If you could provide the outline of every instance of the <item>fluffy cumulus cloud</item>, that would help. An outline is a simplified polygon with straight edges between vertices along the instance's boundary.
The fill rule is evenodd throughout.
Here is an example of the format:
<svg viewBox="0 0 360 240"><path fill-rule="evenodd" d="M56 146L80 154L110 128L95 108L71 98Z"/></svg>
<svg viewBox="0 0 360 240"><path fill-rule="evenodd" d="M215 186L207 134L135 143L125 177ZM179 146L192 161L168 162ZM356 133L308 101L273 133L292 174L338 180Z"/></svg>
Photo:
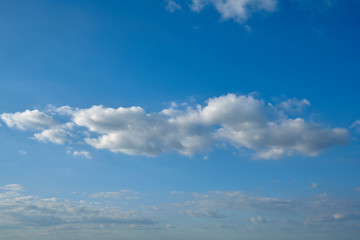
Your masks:
<svg viewBox="0 0 360 240"><path fill-rule="evenodd" d="M82 138L85 143L97 149L107 149L111 151L132 155L156 156L166 152L175 152L189 156L207 151L216 143L228 143L239 149L247 149L254 152L254 158L273 159L298 153L313 156L317 155L323 150L337 144L346 144L349 138L347 130L339 128L327 129L318 124L299 117L290 119L283 111L301 113L302 108L311 104L308 100L298 100L294 99L286 100L278 104L270 104L251 95L242 95L228 94L223 96L208 99L204 105L182 107L174 104L170 107L159 112L147 112L140 106L112 108L101 106L94 106L84 109L72 109L66 112L70 118L68 122L61 124L45 113L37 110L20 113L4 113L0 116L9 127L25 130L42 131L34 133L34 139L45 142L50 142L58 144L71 143L70 138ZM70 109L68 106L58 109ZM86 134L82 133L85 128Z"/></svg>
<svg viewBox="0 0 360 240"><path fill-rule="evenodd" d="M34 134L34 138L39 141L44 142L49 142L57 144L64 144L67 140L69 136L71 136L70 132L73 127L73 123L68 123L61 125L59 125L53 128L43 130L42 132Z"/></svg>
<svg viewBox="0 0 360 240"><path fill-rule="evenodd" d="M196 12L200 12L205 6L209 5L213 5L217 11L221 14L221 19L224 20L232 19L239 23L245 22L250 16L254 12L262 11L269 12L273 12L276 8L277 0L192 0L191 9Z"/></svg>
<svg viewBox="0 0 360 240"><path fill-rule="evenodd" d="M21 130L38 129L42 129L52 127L58 125L58 122L56 121L50 116L44 113L37 110L27 110L23 112L9 113L4 113L0 115L1 119L10 127L13 128L17 128Z"/></svg>

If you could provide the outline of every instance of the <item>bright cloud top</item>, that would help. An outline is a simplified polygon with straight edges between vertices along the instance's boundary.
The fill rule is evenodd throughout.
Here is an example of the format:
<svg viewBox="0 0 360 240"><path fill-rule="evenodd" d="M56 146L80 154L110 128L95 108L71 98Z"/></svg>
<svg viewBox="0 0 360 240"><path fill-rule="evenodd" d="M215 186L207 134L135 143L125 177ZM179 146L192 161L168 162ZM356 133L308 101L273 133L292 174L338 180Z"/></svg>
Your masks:
<svg viewBox="0 0 360 240"><path fill-rule="evenodd" d="M205 6L209 5L213 5L216 9L221 15L221 20L227 20L232 19L240 24L246 21L253 12L264 11L269 12L273 12L276 8L277 0L192 0L191 9L196 12L200 12Z"/></svg>
<svg viewBox="0 0 360 240"><path fill-rule="evenodd" d="M243 148L253 151L255 158L274 159L299 153L312 156L318 155L323 150L337 144L346 144L349 138L347 130L339 128L327 129L318 124L299 117L291 118L287 115L299 114L304 107L310 105L310 101L291 99L275 105L270 103L266 104L263 99L258 99L251 95L240 95L229 94L224 96L209 98L204 106L199 105L183 109L176 106L154 113L147 113L143 108L136 106L125 108L109 108L102 106L95 106L85 109L72 109L68 107L62 107L58 109L67 109L67 113L72 119L66 123L59 123L46 113L35 110L27 110L22 113L1 113L1 119L10 127L22 130L43 130L34 134L34 139L58 144L71 143L70 138L82 138L84 142L97 149L105 149L116 152L132 155L156 156L166 152L175 152L189 156L207 151L215 144L221 142L228 143L239 149ZM80 130L84 128L88 130L85 134ZM57 111L57 114L62 115L61 111ZM56 110L50 113L56 115Z"/></svg>

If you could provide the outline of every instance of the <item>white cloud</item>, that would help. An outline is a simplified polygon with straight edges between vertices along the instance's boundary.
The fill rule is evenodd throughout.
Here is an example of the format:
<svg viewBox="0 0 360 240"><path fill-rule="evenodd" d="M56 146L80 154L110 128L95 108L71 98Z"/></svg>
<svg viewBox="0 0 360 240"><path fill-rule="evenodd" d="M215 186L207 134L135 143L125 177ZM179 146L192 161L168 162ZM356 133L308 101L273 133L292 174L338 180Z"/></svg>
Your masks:
<svg viewBox="0 0 360 240"><path fill-rule="evenodd" d="M73 156L82 156L87 158L90 159L92 158L92 154L91 156L90 152L82 150L80 151L75 151L73 152Z"/></svg>
<svg viewBox="0 0 360 240"><path fill-rule="evenodd" d="M59 125L56 127L48 129L46 129L39 133L35 133L34 135L34 139L35 139L42 142L49 142L57 144L63 144L68 140L68 136L71 136L70 130L71 131L74 125L73 123L65 123L67 124Z"/></svg>
<svg viewBox="0 0 360 240"><path fill-rule="evenodd" d="M173 12L177 10L181 10L181 6L173 0L166 0L167 4L166 3L166 8L169 12Z"/></svg>
<svg viewBox="0 0 360 240"><path fill-rule="evenodd" d="M207 5L213 5L216 9L221 15L221 19L224 20L232 19L237 22L241 24L245 22L250 16L254 12L263 11L268 12L272 12L276 10L277 0L192 0L191 9L192 11L199 12Z"/></svg>
<svg viewBox="0 0 360 240"><path fill-rule="evenodd" d="M52 127L58 125L58 122L56 121L50 116L44 113L37 110L27 110L24 112L8 113L4 113L0 115L1 119L5 122L8 127L15 128L22 130L27 130L42 129Z"/></svg>
<svg viewBox="0 0 360 240"><path fill-rule="evenodd" d="M292 118L280 113L287 109L291 110L301 108L310 104L307 100L301 100L291 99L277 105L267 104L262 99L258 99L251 95L240 95L229 94L208 99L203 106L199 105L192 107L174 105L157 113L147 113L143 108L136 106L125 108L109 108L100 105L85 109L71 109L71 122L60 124L51 117L36 110L34 115L41 115L40 119L46 119L48 123L46 129L39 133L35 133L34 138L40 141L64 144L71 137L83 138L84 142L98 149L107 149L113 152L120 152L124 154L154 156L167 152L175 152L189 156L198 153L204 153L217 143L229 143L235 147L253 150L255 158L274 159L299 153L312 156L318 155L322 151L334 145L347 143L349 138L347 130L339 128L327 129L316 123L307 121L302 118ZM5 114L5 118L17 123L7 125L11 127L15 126L26 129L32 124L25 124L27 117L16 117L16 122L13 116L27 116L30 112L26 109L25 113ZM83 127L89 130L88 135L84 137L80 130L75 133L76 128ZM47 124L42 124L43 129Z"/></svg>
<svg viewBox="0 0 360 240"><path fill-rule="evenodd" d="M211 139L207 138L205 134L201 132L201 126L194 126L194 124L183 124L179 123L173 118L168 118L156 113L148 114L140 107L120 108L116 109L110 108L105 108L102 106L93 106L92 108L79 110L74 115L73 120L77 125L87 127L91 131L102 135L97 138L86 138L85 142L94 147L100 149L108 149L114 152L120 152L132 155L138 155L155 156L164 152L175 151L185 155L190 155L203 150L206 146L210 145Z"/></svg>

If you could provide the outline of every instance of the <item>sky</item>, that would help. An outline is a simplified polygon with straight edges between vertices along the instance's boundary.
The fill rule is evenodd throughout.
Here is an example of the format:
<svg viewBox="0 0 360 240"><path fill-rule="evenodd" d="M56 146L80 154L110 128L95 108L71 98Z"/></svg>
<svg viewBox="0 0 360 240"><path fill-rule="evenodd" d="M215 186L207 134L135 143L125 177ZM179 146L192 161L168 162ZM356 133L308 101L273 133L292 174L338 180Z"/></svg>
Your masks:
<svg viewBox="0 0 360 240"><path fill-rule="evenodd" d="M65 0L61 1L47 0L9 1L1 0L0 8L0 238L6 240L98 240L135 240L202 239L210 240L311 239L315 240L358 239L360 232L360 49L359 44L360 0L139 0L125 1Z"/></svg>

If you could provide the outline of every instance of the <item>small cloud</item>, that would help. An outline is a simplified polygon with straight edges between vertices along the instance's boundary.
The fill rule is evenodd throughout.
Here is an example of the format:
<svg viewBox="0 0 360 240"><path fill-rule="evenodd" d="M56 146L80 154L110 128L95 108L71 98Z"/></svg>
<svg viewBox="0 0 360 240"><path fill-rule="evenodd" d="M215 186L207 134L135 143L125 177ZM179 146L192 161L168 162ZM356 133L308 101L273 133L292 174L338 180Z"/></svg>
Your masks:
<svg viewBox="0 0 360 240"><path fill-rule="evenodd" d="M252 28L248 25L246 25L244 26L245 30L249 33L252 32Z"/></svg>
<svg viewBox="0 0 360 240"><path fill-rule="evenodd" d="M275 180L271 180L271 183L279 183L281 181L276 179Z"/></svg>
<svg viewBox="0 0 360 240"><path fill-rule="evenodd" d="M343 214L335 214L334 213L333 218L337 220L340 219L344 218L346 216Z"/></svg>
<svg viewBox="0 0 360 240"><path fill-rule="evenodd" d="M19 150L18 152L22 155L26 155L28 153L24 150Z"/></svg>
<svg viewBox="0 0 360 240"><path fill-rule="evenodd" d="M327 193L323 193L319 195L320 198L324 198L327 197Z"/></svg>
<svg viewBox="0 0 360 240"><path fill-rule="evenodd" d="M359 186L355 188L355 191L360 192L360 186Z"/></svg>
<svg viewBox="0 0 360 240"><path fill-rule="evenodd" d="M177 3L173 0L166 0L167 4L165 8L170 12L174 12L178 10L181 10L182 7Z"/></svg>
<svg viewBox="0 0 360 240"><path fill-rule="evenodd" d="M168 224L167 223L166 228L170 229L174 229L176 227L172 226L174 225Z"/></svg>
<svg viewBox="0 0 360 240"><path fill-rule="evenodd" d="M262 218L264 217L259 216L255 218L254 217L250 219L251 222L255 224L264 223L268 222L265 220L267 219Z"/></svg>
<svg viewBox="0 0 360 240"><path fill-rule="evenodd" d="M180 191L171 191L170 194L183 194L186 192Z"/></svg>
<svg viewBox="0 0 360 240"><path fill-rule="evenodd" d="M83 151L75 151L73 152L73 156L83 156L89 159L93 158L92 157L91 154L87 151L81 150Z"/></svg>
<svg viewBox="0 0 360 240"><path fill-rule="evenodd" d="M209 159L208 156L204 156L203 158L204 160L208 160Z"/></svg>
<svg viewBox="0 0 360 240"><path fill-rule="evenodd" d="M193 29L198 30L200 29L200 26L193 26Z"/></svg>
<svg viewBox="0 0 360 240"><path fill-rule="evenodd" d="M311 182L311 186L310 184L309 188L313 189L317 188L318 184L312 181Z"/></svg>

